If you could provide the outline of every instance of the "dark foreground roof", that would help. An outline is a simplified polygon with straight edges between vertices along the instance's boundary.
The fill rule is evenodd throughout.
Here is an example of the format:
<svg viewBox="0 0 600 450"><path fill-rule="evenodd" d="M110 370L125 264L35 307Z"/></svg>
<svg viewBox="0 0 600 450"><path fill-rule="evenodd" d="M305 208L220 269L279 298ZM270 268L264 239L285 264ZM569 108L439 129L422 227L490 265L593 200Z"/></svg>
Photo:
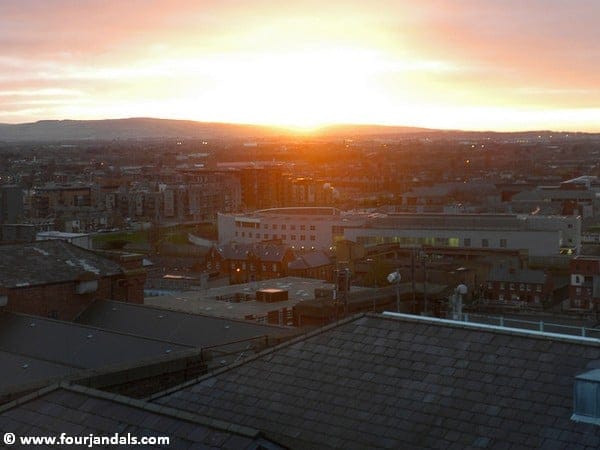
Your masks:
<svg viewBox="0 0 600 450"><path fill-rule="evenodd" d="M582 448L595 449L600 447L600 427L571 421L574 377L600 358L600 346L597 340L550 336L525 331L496 329L480 325L400 315L388 316L367 315L328 327L265 352L261 355L156 396L155 401L166 406L189 411L201 411L208 416L263 430L267 436L291 448L445 448L540 448L549 449Z"/></svg>
<svg viewBox="0 0 600 450"><path fill-rule="evenodd" d="M0 407L0 429L4 432L12 432L19 436L60 436L62 432L71 437L83 437L92 434L97 437L112 437L117 433L124 438L129 434L137 438L166 436L170 438L169 446L163 444L162 448L185 449L191 448L240 449L281 449L278 445L262 437L260 431L224 422L215 421L193 414L177 411L140 401L77 386L62 385L49 388ZM110 448L135 448L127 445L109 445ZM138 448L147 448L151 446L147 445ZM94 447L108 447L99 445Z"/></svg>
<svg viewBox="0 0 600 450"><path fill-rule="evenodd" d="M238 320L234 320L162 309L150 306L112 301L96 301L78 318L77 322L110 330L132 334L195 347L207 347L256 338L263 336L273 336L284 337L298 333L293 329Z"/></svg>
<svg viewBox="0 0 600 450"><path fill-rule="evenodd" d="M105 330L88 326L39 317L4 312L0 314L0 392L12 389L27 383L62 377L87 369L97 369L120 365L139 363L175 354L193 348L188 346Z"/></svg>
<svg viewBox="0 0 600 450"><path fill-rule="evenodd" d="M26 244L0 245L0 286L10 287L10 288L78 280L84 274L88 273L100 277L116 275L122 272L121 267L116 263L95 253L60 240L49 240Z"/></svg>

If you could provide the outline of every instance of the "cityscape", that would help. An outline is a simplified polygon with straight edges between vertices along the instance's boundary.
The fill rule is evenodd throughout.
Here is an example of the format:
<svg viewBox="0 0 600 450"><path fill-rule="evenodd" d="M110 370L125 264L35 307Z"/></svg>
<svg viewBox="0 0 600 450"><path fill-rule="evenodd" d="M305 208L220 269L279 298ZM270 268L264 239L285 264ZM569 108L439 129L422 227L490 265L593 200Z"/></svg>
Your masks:
<svg viewBox="0 0 600 450"><path fill-rule="evenodd" d="M32 2L27 7L11 0L0 6L0 96L0 432L4 446L271 449L471 448L594 449L600 447L600 99L597 59L599 5L583 0L567 4L469 1L382 2L381 8L337 1L317 12L311 0L284 7L276 2L161 2Z"/></svg>

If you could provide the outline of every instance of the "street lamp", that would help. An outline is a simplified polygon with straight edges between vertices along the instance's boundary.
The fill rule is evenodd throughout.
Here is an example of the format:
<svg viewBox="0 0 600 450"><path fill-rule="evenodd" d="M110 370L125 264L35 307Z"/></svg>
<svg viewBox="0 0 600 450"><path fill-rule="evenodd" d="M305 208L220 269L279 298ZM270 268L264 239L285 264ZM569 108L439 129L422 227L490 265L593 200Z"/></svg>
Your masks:
<svg viewBox="0 0 600 450"><path fill-rule="evenodd" d="M390 284L395 283L396 283L396 294L397 312L400 312L400 286L401 276L398 268L396 271L391 273L387 276L387 279Z"/></svg>

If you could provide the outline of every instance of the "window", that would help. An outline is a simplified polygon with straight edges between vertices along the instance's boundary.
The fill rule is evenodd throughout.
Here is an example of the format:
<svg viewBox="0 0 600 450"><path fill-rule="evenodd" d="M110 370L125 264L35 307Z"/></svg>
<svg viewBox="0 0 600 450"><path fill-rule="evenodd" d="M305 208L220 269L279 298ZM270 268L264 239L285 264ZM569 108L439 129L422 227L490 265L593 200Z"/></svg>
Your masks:
<svg viewBox="0 0 600 450"><path fill-rule="evenodd" d="M305 235L301 235L300 238L301 241L305 241L306 237Z"/></svg>
<svg viewBox="0 0 600 450"><path fill-rule="evenodd" d="M264 229L268 229L268 224L264 224Z"/></svg>
<svg viewBox="0 0 600 450"><path fill-rule="evenodd" d="M296 235L291 235L291 240L294 241L296 240Z"/></svg>
<svg viewBox="0 0 600 450"><path fill-rule="evenodd" d="M268 234L263 234L263 239L268 239Z"/></svg>
<svg viewBox="0 0 600 450"><path fill-rule="evenodd" d="M277 265L278 264L274 263L272 265L272 270L273 272L277 272Z"/></svg>
<svg viewBox="0 0 600 450"><path fill-rule="evenodd" d="M272 229L275 230L277 229L277 224L272 224Z"/></svg>
<svg viewBox="0 0 600 450"><path fill-rule="evenodd" d="M491 290L493 288L493 284L490 282L487 283L487 288Z"/></svg>
<svg viewBox="0 0 600 450"><path fill-rule="evenodd" d="M506 283L502 282L500 284L500 289L503 290L505 289L505 284Z"/></svg>
<svg viewBox="0 0 600 450"><path fill-rule="evenodd" d="M489 247L489 243L488 239L482 239L482 247L485 248Z"/></svg>
<svg viewBox="0 0 600 450"><path fill-rule="evenodd" d="M242 232L241 235L243 237L245 237L245 232Z"/></svg>
<svg viewBox="0 0 600 450"><path fill-rule="evenodd" d="M470 247L471 245L471 239L469 238L465 238L464 241L464 247Z"/></svg>
<svg viewBox="0 0 600 450"><path fill-rule="evenodd" d="M539 285L539 283L536 287L536 291L539 292L543 291L542 290L542 285Z"/></svg>
<svg viewBox="0 0 600 450"><path fill-rule="evenodd" d="M286 230L287 226L286 228L286 224L282 224L281 226L281 230Z"/></svg>
<svg viewBox="0 0 600 450"><path fill-rule="evenodd" d="M526 290L525 289L525 286L522 282L519 286L519 290L522 291Z"/></svg>
<svg viewBox="0 0 600 450"><path fill-rule="evenodd" d="M273 234L272 237L272 239L276 240L277 238L278 240L278 235L277 234Z"/></svg>
<svg viewBox="0 0 600 450"><path fill-rule="evenodd" d="M283 234L282 236L281 234L281 239L284 240L288 239L287 238L287 235Z"/></svg>
<svg viewBox="0 0 600 450"><path fill-rule="evenodd" d="M235 234L236 237L238 237L238 231L236 231Z"/></svg>
<svg viewBox="0 0 600 450"><path fill-rule="evenodd" d="M253 237L253 233L251 232L249 232L249 237L252 238Z"/></svg>
<svg viewBox="0 0 600 450"><path fill-rule="evenodd" d="M500 247L502 248L506 248L507 246L507 240L505 239L500 239Z"/></svg>
<svg viewBox="0 0 600 450"><path fill-rule="evenodd" d="M510 283L509 287L510 289L511 290L515 290L515 285L514 283Z"/></svg>
<svg viewBox="0 0 600 450"><path fill-rule="evenodd" d="M290 228L291 230L295 230L296 228L296 226L292 224Z"/></svg>
<svg viewBox="0 0 600 450"><path fill-rule="evenodd" d="M306 226L305 225L301 225L300 228L300 230L305 230L306 228Z"/></svg>
<svg viewBox="0 0 600 450"><path fill-rule="evenodd" d="M311 231L314 231L315 230L315 226L313 225L311 225L310 228Z"/></svg>
<svg viewBox="0 0 600 450"><path fill-rule="evenodd" d="M311 235L310 238L311 241L315 241L316 239L317 238L313 235Z"/></svg>

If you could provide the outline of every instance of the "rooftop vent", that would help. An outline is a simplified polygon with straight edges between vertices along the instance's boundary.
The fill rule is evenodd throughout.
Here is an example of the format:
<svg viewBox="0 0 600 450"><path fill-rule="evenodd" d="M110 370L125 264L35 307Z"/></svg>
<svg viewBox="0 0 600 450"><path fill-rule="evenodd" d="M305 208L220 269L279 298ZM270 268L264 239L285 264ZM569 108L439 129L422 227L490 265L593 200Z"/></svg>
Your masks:
<svg viewBox="0 0 600 450"><path fill-rule="evenodd" d="M574 388L574 412L570 419L573 421L600 425L600 369L594 369L576 376Z"/></svg>

